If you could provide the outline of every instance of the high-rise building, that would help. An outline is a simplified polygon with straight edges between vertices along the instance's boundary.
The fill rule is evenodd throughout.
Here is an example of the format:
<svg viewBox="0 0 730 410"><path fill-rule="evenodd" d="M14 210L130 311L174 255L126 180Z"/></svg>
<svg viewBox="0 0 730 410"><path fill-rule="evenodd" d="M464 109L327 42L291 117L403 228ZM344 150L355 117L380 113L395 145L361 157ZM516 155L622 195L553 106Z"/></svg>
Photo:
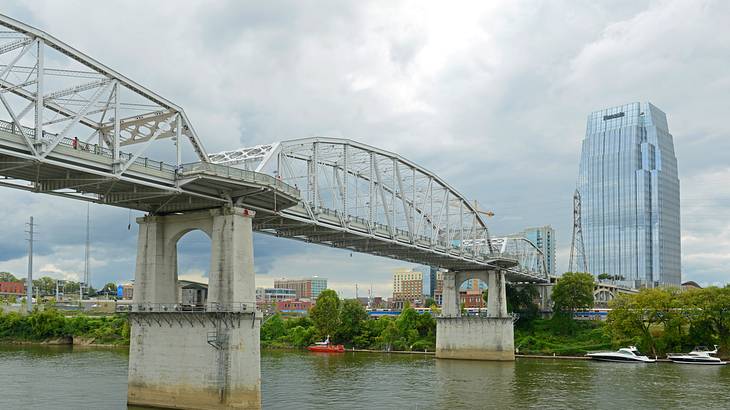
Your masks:
<svg viewBox="0 0 730 410"><path fill-rule="evenodd" d="M407 301L413 305L417 305L423 303L423 272L405 268L395 270L393 276L393 302L398 305L406 301Z"/></svg>
<svg viewBox="0 0 730 410"><path fill-rule="evenodd" d="M533 243L544 254L546 265L546 269L549 276L556 276L555 244L555 232L553 228L549 226L535 227L527 228L518 234L518 235L527 239Z"/></svg>
<svg viewBox="0 0 730 410"><path fill-rule="evenodd" d="M586 134L583 140L578 185L581 200L583 236L589 271L596 275L603 273L621 277L635 286L681 285L680 250L680 213L679 182L672 135L668 131L666 115L651 103L631 103L591 113L588 118Z"/></svg>
<svg viewBox="0 0 730 410"><path fill-rule="evenodd" d="M281 289L290 289L294 290L297 298L316 299L323 290L327 289L327 279L315 276L311 278L291 280L287 279L274 280L274 288Z"/></svg>

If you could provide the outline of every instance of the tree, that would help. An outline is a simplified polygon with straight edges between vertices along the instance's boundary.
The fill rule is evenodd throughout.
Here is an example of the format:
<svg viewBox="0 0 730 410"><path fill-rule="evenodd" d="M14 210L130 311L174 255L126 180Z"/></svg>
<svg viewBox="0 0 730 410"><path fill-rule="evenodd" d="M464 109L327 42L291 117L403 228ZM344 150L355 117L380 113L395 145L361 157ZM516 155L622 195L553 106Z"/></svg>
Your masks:
<svg viewBox="0 0 730 410"><path fill-rule="evenodd" d="M682 322L681 308L677 303L677 290L658 288L651 289L643 289L637 294L631 295L621 294L609 304L612 309L608 317L607 323L615 340L622 340L627 338L638 339L641 347L655 355L672 345L676 345L676 336L673 344L671 340L663 340L660 347L652 330L663 324L665 335L669 331L681 332Z"/></svg>
<svg viewBox="0 0 730 410"><path fill-rule="evenodd" d="M515 285L508 283L506 287L507 308L509 312L519 313L521 322L525 319L529 320L536 317L539 309L538 305L535 303L535 299L539 296L539 292L535 284Z"/></svg>
<svg viewBox="0 0 730 410"><path fill-rule="evenodd" d="M103 288L100 290L104 293L109 293L116 294L117 290L117 286L115 283L111 282L108 282L110 283L105 284Z"/></svg>
<svg viewBox="0 0 730 410"><path fill-rule="evenodd" d="M40 278L33 281L33 285L36 290L34 290L34 294L37 291L43 296L54 295L56 287L56 280L46 276Z"/></svg>
<svg viewBox="0 0 730 410"><path fill-rule="evenodd" d="M340 314L340 326L337 332L338 339L347 342L351 342L361 333L362 323L368 319L368 316L366 311L357 299L348 299L343 302Z"/></svg>
<svg viewBox="0 0 730 410"><path fill-rule="evenodd" d="M311 309L310 316L320 337L326 337L335 334L340 323L340 299L334 290L326 289L319 294L315 306Z"/></svg>
<svg viewBox="0 0 730 410"><path fill-rule="evenodd" d="M552 297L554 304L554 310L557 312L569 313L572 318L572 315L577 309L593 307L594 298L593 294L594 286L594 278L590 273L574 272L566 272L558 281L553 288L552 293Z"/></svg>
<svg viewBox="0 0 730 410"><path fill-rule="evenodd" d="M286 331L284 322L279 314L277 313L264 322L260 330L260 337L261 341L267 342L271 342L276 340L286 335Z"/></svg>
<svg viewBox="0 0 730 410"><path fill-rule="evenodd" d="M8 272L0 272L0 282L19 282L20 280L15 277L12 273Z"/></svg>
<svg viewBox="0 0 730 410"><path fill-rule="evenodd" d="M694 341L698 344L703 344L708 343L707 338L707 333L711 333L716 336L720 345L726 350L730 349L730 284L723 288L715 287L710 287L703 289L694 289L684 292L681 297L685 305L689 307L690 332L702 334L704 333L704 337L699 337Z"/></svg>

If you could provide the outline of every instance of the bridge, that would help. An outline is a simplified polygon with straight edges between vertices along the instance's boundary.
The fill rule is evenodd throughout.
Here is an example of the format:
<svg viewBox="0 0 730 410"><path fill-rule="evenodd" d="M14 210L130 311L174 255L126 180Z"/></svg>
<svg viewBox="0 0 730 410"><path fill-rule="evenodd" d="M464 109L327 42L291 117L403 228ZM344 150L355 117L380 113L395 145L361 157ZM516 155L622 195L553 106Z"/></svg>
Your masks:
<svg viewBox="0 0 730 410"><path fill-rule="evenodd" d="M448 269L444 277L444 308L437 327L437 357L514 360L512 319L506 312L505 281L547 282L544 259L533 243L520 238L491 238L483 218L465 197L433 173L396 154L350 140L323 137L294 140L208 155L198 134L181 107L44 32L0 14L0 19L0 114L0 186L144 211L147 215L138 219L139 229L134 299L130 314L131 330L128 401L132 405L199 408L260 408L259 317L256 310L252 231ZM208 306L195 312L183 311L177 293L177 241L190 230L201 230L211 238ZM458 286L472 276L489 283L488 317L476 319L459 317ZM185 154L193 155L196 161L182 162Z"/></svg>

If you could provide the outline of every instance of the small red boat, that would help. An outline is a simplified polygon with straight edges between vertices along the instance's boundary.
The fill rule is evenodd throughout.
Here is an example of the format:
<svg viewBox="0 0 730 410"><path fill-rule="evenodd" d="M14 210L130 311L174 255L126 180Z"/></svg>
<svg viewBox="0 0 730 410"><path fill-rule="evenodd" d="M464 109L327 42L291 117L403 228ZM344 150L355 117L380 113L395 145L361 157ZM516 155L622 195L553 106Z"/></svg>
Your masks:
<svg viewBox="0 0 730 410"><path fill-rule="evenodd" d="M307 349L312 352L333 353L344 353L345 351L344 345L337 345L331 344L328 336L326 340L322 342L317 342L313 345L308 346Z"/></svg>

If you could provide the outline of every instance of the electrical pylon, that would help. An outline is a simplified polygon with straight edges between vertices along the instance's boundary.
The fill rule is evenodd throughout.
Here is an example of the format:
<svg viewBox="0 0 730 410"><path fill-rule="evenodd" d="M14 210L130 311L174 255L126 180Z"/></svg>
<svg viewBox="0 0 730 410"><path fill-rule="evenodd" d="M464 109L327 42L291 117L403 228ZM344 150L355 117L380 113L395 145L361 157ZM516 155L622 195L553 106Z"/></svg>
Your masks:
<svg viewBox="0 0 730 410"><path fill-rule="evenodd" d="M573 198L573 228L571 250L570 256L569 271L574 272L578 269L582 269L582 272L588 272L588 263L585 252L582 230L581 213L581 199L580 192L576 189Z"/></svg>

